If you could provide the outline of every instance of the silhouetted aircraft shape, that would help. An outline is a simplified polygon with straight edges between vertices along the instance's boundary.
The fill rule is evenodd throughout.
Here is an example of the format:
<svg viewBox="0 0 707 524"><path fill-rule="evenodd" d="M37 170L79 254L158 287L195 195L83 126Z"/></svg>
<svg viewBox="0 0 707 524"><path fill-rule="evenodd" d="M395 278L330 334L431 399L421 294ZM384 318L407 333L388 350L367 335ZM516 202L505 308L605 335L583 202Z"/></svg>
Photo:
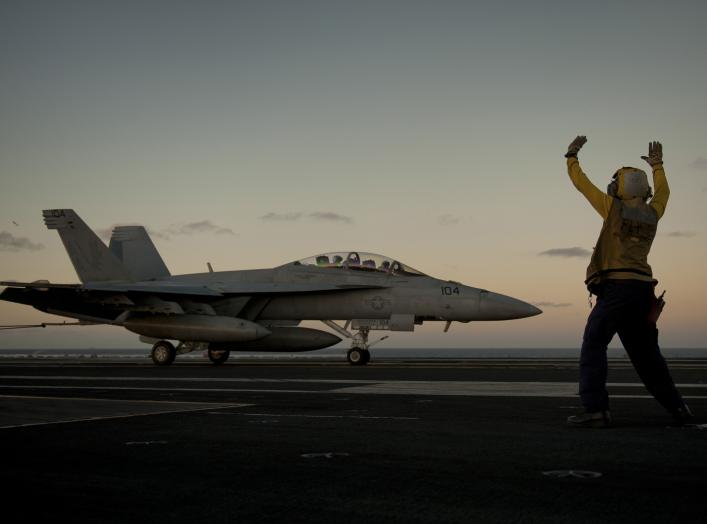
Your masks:
<svg viewBox="0 0 707 524"><path fill-rule="evenodd" d="M331 346L341 341L340 336L352 340L347 356L350 364L363 365L370 360L369 334L372 330L409 331L426 321L445 321L445 332L453 321L508 320L533 316L542 313L537 307L514 298L426 275L390 257L358 251L324 253L269 269L207 272L172 276L143 226L119 226L114 228L108 248L72 209L53 209L42 212L47 228L57 230L82 284L54 284L44 280L29 283L1 282L7 288L0 295L0 299L32 306L38 310L88 323L121 326L140 335L142 341L152 344L152 358L156 365L171 365L177 354L206 349L212 362L219 364L226 361L231 351L309 351ZM298 326L303 321L321 321L338 334Z"/></svg>

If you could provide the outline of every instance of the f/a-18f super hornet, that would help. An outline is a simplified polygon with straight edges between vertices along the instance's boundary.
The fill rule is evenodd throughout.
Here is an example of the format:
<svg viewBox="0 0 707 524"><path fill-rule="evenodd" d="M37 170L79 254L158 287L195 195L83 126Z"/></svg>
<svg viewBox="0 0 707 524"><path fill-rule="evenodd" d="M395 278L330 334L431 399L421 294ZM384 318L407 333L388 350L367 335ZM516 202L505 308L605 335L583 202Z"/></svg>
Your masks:
<svg viewBox="0 0 707 524"><path fill-rule="evenodd" d="M153 344L151 357L156 365L170 365L177 355L204 349L214 364L225 363L231 351L310 351L335 345L345 337L352 341L346 357L352 365L365 365L370 359L369 335L372 330L409 331L426 321L443 321L445 333L452 322L519 319L540 314L540 309L520 300L456 282L433 278L389 257L357 251L346 251L322 254L269 269L224 271L193 274L171 275L144 228L140 226L119 226L114 228L108 248L72 209L53 209L42 212L47 228L57 230L82 284L57 284L42 280L29 283L0 282L5 288L0 299L32 306L41 311L78 320L82 323L121 326L139 335L142 342ZM338 334L298 326L303 321L320 321Z"/></svg>

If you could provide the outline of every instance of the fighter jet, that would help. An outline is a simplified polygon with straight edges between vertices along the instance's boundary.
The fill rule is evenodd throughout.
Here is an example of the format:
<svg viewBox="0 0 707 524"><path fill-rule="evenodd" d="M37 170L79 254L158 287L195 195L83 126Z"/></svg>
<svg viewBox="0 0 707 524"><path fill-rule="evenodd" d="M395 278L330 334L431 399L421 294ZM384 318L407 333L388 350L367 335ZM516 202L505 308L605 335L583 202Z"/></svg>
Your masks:
<svg viewBox="0 0 707 524"><path fill-rule="evenodd" d="M324 253L269 269L213 271L210 265L207 273L171 275L143 226L120 226L113 230L109 246L105 245L72 209L43 210L46 227L57 230L82 284L61 284L40 280L28 283L9 281L0 282L5 287L0 299L32 306L41 311L78 320L83 323L120 326L139 335L141 341L152 344L151 356L156 365L164 366L173 363L177 355L197 350L206 352L214 365L225 362L232 351L310 351L332 346L347 337L351 342L346 358L353 365L366 365L370 359L370 331L412 331L424 322L444 322L445 333L452 322L519 319L540 314L542 310L520 300L456 282L431 277L391 257L358 251ZM301 321L320 321L336 333L300 326Z"/></svg>

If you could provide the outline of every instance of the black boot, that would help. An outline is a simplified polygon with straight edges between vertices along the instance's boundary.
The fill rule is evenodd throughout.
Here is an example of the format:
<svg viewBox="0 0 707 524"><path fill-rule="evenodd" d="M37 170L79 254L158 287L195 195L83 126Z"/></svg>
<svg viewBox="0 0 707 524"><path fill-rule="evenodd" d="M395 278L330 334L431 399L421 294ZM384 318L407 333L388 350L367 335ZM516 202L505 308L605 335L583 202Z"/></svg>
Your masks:
<svg viewBox="0 0 707 524"><path fill-rule="evenodd" d="M567 420L567 424L572 427L601 428L606 428L611 426L612 421L610 413L607 409L606 411L592 412L587 412L583 414L570 416Z"/></svg>
<svg viewBox="0 0 707 524"><path fill-rule="evenodd" d="M684 404L681 408L671 412L671 415L676 424L680 426L688 425L694 423L694 417L688 406Z"/></svg>

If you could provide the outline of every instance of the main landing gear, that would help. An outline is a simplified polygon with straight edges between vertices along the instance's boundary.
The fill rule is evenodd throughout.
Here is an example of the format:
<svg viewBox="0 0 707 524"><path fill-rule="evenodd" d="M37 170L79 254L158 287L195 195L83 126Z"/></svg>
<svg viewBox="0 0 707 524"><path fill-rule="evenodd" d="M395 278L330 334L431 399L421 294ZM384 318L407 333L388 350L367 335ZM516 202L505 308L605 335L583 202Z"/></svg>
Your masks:
<svg viewBox="0 0 707 524"><path fill-rule="evenodd" d="M210 361L215 365L220 365L226 362L230 355L230 350L220 350L208 349L208 356Z"/></svg>
<svg viewBox="0 0 707 524"><path fill-rule="evenodd" d="M154 363L159 366L168 366L173 363L177 355L197 351L206 350L210 361L215 365L220 365L226 362L230 355L230 350L218 350L208 349L208 343L192 342L180 342L176 349L173 344L165 340L159 340L152 346L151 357Z"/></svg>
<svg viewBox="0 0 707 524"><path fill-rule="evenodd" d="M167 366L173 363L176 357L176 349L170 342L162 340L154 344L151 352L151 356L154 363L159 366Z"/></svg>

